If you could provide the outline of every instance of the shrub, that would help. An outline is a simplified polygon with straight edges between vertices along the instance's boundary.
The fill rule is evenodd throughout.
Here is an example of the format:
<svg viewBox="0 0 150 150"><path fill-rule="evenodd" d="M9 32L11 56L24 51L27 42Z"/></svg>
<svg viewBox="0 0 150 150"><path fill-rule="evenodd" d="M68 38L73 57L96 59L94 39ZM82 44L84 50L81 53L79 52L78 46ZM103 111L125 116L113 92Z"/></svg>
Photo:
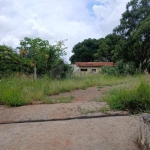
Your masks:
<svg viewBox="0 0 150 150"><path fill-rule="evenodd" d="M125 63L121 60L122 61L118 61L116 64L116 69L120 76L121 75L132 75L136 73L136 69L135 64L134 62L129 62Z"/></svg>
<svg viewBox="0 0 150 150"><path fill-rule="evenodd" d="M116 67L105 66L104 68L103 66L101 70L103 74L112 75L116 75L114 76L118 75L118 71L117 71Z"/></svg>
<svg viewBox="0 0 150 150"><path fill-rule="evenodd" d="M150 110L150 85L145 81L141 81L140 84L139 84L135 86L118 89L114 89L110 91L109 95L103 98L109 103L111 109L121 110L125 110L127 109L131 111L132 112L144 112Z"/></svg>
<svg viewBox="0 0 150 150"><path fill-rule="evenodd" d="M121 77L112 76L100 75L102 74L98 75L91 75L84 77L80 77L78 76L61 80L53 80L47 76L43 77L45 78L40 78L36 80L28 76L13 76L8 78L4 78L0 80L0 104L3 104L11 106L17 106L34 103L32 102L35 101L43 101L48 99L48 103L50 101L49 99L49 95L57 94L62 92L66 92L77 89L86 89L87 87L96 86L102 87L105 86L109 86L126 83L137 82L139 81L139 77L143 78L144 76L143 75L139 76L126 76L128 77L120 76ZM62 101L58 101L56 102L60 102Z"/></svg>
<svg viewBox="0 0 150 150"><path fill-rule="evenodd" d="M63 77L63 79L71 76L73 72L73 68L68 64L67 64L63 61L65 60L59 59L59 61L53 65L52 66L51 70L48 72L48 75L52 77L50 78L57 79L62 79Z"/></svg>
<svg viewBox="0 0 150 150"><path fill-rule="evenodd" d="M102 67L102 72L103 74L112 75L118 75L116 76L121 75L133 75L137 73L137 71L134 63L132 62L124 63L122 60L117 62L115 68L113 65L112 67L108 66Z"/></svg>
<svg viewBox="0 0 150 150"><path fill-rule="evenodd" d="M14 107L18 106L21 106L26 104L26 101L22 98L21 91L19 89L15 88L10 88L12 89L5 89L1 95L0 100L1 98L1 104L4 104L10 106L16 106Z"/></svg>

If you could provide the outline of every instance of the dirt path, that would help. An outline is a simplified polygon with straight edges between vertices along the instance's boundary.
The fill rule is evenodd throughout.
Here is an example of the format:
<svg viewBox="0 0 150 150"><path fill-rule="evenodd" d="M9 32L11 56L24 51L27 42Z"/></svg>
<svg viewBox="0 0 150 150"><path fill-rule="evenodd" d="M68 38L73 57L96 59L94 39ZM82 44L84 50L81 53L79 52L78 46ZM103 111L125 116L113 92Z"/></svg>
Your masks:
<svg viewBox="0 0 150 150"><path fill-rule="evenodd" d="M116 111L111 111L103 112L104 108L108 108L107 103L103 102L98 102L94 100L102 97L104 92L112 87L96 88L98 87L91 87L84 90L77 90L70 92L63 93L58 95L51 96L50 98L55 99L55 98L73 96L74 98L72 103L53 104L47 104L29 105L15 108L11 108L3 106L0 106L0 149L5 150L29 150L27 149L36 150L77 150L138 150L136 143L135 145L138 135L138 127L139 121L138 116L130 116L110 117L100 118L103 116L114 115L124 115L128 112ZM98 116L98 118L88 119L86 117L92 117ZM80 117L86 118L87 119L74 119ZM68 118L74 118L73 120L65 120ZM51 121L54 119L60 119L59 121ZM15 122L27 122L25 123L18 123L12 124ZM32 123L32 121L37 121L36 123ZM61 119L65 119L63 122ZM3 123L9 123L7 124L1 124ZM46 122L41 122L43 120Z"/></svg>
<svg viewBox="0 0 150 150"><path fill-rule="evenodd" d="M105 87L100 89L96 87L91 87L84 90L77 90L70 92L62 93L58 95L50 96L51 99L62 97L74 96L72 103L68 103L50 104L39 104L29 105L13 108L6 107L4 106L0 106L0 123L11 122L27 121L36 120L45 120L60 119L77 117L84 116L105 116L109 114L112 115L122 115L127 114L127 112L119 111L107 111L107 107L108 109L109 107L106 102L98 102L94 100L103 96L103 92L111 88L109 87Z"/></svg>
<svg viewBox="0 0 150 150"><path fill-rule="evenodd" d="M103 96L103 92L107 91L111 88L113 87L106 86L102 88L98 87L90 87L84 90L80 89L82 90L76 90L69 92L61 93L58 95L54 95L49 97L52 98L67 97L72 96L74 97L73 102L80 102L87 101L85 102L90 101L94 101L98 98L101 98Z"/></svg>

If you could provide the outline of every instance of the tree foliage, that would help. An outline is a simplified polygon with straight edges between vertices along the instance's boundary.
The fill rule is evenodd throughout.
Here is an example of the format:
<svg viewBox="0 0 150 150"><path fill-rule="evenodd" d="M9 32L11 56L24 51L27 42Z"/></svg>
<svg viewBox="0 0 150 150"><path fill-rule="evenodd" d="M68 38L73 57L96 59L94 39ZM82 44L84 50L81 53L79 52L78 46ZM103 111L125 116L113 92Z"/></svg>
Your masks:
<svg viewBox="0 0 150 150"><path fill-rule="evenodd" d="M105 38L93 39L90 38L78 43L73 47L72 52L73 54L70 58L71 63L80 62L106 61L121 62L121 68L125 70L131 74L133 74L133 70L137 70L137 67L141 72L147 69L150 73L150 0L132 0L126 4L126 11L122 15L120 20L120 24L114 29L112 34L108 34ZM10 47L4 45L0 45L0 74L11 74L11 72L27 73L30 74L34 72L34 76L47 74L53 77L59 76L64 78L67 69L70 69L61 58L61 57L65 55L65 50L66 48L64 44L65 41L59 41L54 45L50 45L48 41L37 38L33 39L26 37L20 41L20 46L16 47L19 49L19 54Z"/></svg>
<svg viewBox="0 0 150 150"><path fill-rule="evenodd" d="M122 16L120 20L120 24L114 29L112 34L108 34L105 38L101 38L97 40L93 39L91 44L91 39L85 40L82 42L75 45L72 51L74 53L71 57L70 59L71 63L75 63L77 61L112 61L116 62L119 61L123 61L123 63L128 63L133 62L136 67L142 71L146 69L150 72L150 0L132 0L126 4L126 10L122 15Z"/></svg>
<svg viewBox="0 0 150 150"><path fill-rule="evenodd" d="M98 47L97 51L94 56L95 56L95 61L115 61L115 48L117 44L120 37L121 36L119 36L115 34L108 34L105 38L101 38L98 40L98 44L99 48Z"/></svg>
<svg viewBox="0 0 150 150"><path fill-rule="evenodd" d="M95 54L98 48L98 44L96 39L94 39L88 38L90 39L86 39L82 42L77 43L73 48L72 51L73 55L70 58L71 63L74 63L78 61L81 62L93 62L95 60L94 56L94 52Z"/></svg>
<svg viewBox="0 0 150 150"><path fill-rule="evenodd" d="M101 61L114 61L116 60L115 49L118 42L120 38L120 36L115 34L108 34L105 38L101 38L97 40L95 39L87 39L82 42L80 42L74 46L72 52L74 53L70 58L71 63L80 62L84 62Z"/></svg>
<svg viewBox="0 0 150 150"><path fill-rule="evenodd" d="M126 11L122 14L122 17L120 21L120 25L114 29L114 33L115 33L121 36L122 39L120 41L118 46L116 50L117 55L126 62L133 61L135 62L137 67L141 66L142 71L143 70L147 68L149 64L150 52L150 0L133 0L129 2L126 7Z"/></svg>
<svg viewBox="0 0 150 150"><path fill-rule="evenodd" d="M63 59L58 59L57 62L52 65L52 68L50 72L51 77L54 78L60 79L61 78L65 78L69 76L70 76L73 71L71 66L65 63Z"/></svg>
<svg viewBox="0 0 150 150"><path fill-rule="evenodd" d="M12 48L4 45L0 45L0 76L4 75L8 75L12 72L18 71L19 69L20 59L18 55L16 53Z"/></svg>
<svg viewBox="0 0 150 150"><path fill-rule="evenodd" d="M50 46L49 41L40 39L41 38L30 39L32 38L25 37L24 40L20 41L20 47L17 48L20 50L20 54L21 56L26 58L26 59L30 60L31 67L35 68L34 69L34 77L37 78L37 74L45 74L49 72L50 72L51 69L53 64L57 61L60 57L61 56L65 55L64 41L60 41L55 44L57 45L51 45Z"/></svg>
<svg viewBox="0 0 150 150"><path fill-rule="evenodd" d="M55 78L59 76L59 78L65 77L68 71L72 69L60 58L66 54L65 51L66 48L64 44L64 41L59 41L54 45L50 45L48 41L47 40L43 40L39 38L32 39L25 36L24 40L20 40L20 45L15 49L19 52L18 53L13 49L10 47L4 45L0 45L0 72L1 76L0 77L8 75L15 73L32 74L33 74L34 71L34 78L37 78L37 74L39 76L47 75ZM58 70L60 71L56 72L57 68L59 68ZM56 75L54 77L53 73L54 74Z"/></svg>

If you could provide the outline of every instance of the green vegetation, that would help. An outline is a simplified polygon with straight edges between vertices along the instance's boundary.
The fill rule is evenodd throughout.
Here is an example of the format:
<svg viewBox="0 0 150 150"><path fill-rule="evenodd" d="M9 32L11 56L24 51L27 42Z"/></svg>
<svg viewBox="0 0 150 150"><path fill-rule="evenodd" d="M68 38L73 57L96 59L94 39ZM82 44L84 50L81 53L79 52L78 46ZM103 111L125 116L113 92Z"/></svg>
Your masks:
<svg viewBox="0 0 150 150"><path fill-rule="evenodd" d="M108 107L104 107L92 109L87 109L81 108L79 105L78 109L81 114L87 114L85 115L89 114L101 112L106 114L110 109Z"/></svg>
<svg viewBox="0 0 150 150"><path fill-rule="evenodd" d="M72 50L73 54L70 59L71 63L75 63L77 61L107 61L112 61L116 63L116 67L103 67L102 70L103 75L98 75L82 77L72 76L72 69L62 58L65 54L65 48L64 41L59 41L54 45L50 45L49 41L38 38L33 39L26 37L20 41L20 45L15 49L4 45L0 45L0 104L4 104L10 106L19 106L33 103L33 101L41 101L44 103L51 103L70 102L74 97L62 97L58 99L50 99L48 96L77 89L81 89L85 90L87 87L96 86L100 87L107 86L120 85L119 89L114 89L110 91L109 95L104 98L109 104L111 109L114 109L135 111L150 112L150 90L149 79L142 75L135 75L145 71L150 72L150 4L149 0L131 0L126 6L126 10L122 15L119 25L114 29L112 34L108 34L105 38L95 39L86 39L82 42L76 44ZM107 111L104 107L102 111ZM101 99L97 99L97 101L101 101ZM135 76L128 76L133 75Z"/></svg>
<svg viewBox="0 0 150 150"><path fill-rule="evenodd" d="M96 86L100 86L102 87L108 85L117 85L129 83L133 82L138 82L140 77L143 78L145 77L143 75L137 76L132 76L122 77L123 76L118 77L114 76L98 75L91 76L93 75L85 77L73 77L68 79L60 80L52 80L48 78L47 77L35 80L31 78L25 76L19 77L21 76L16 76L8 78L5 78L1 79L0 84L0 104L4 104L10 106L19 106L32 103L34 101L40 101L38 100L45 102L50 103L51 101L48 96L51 95L58 94L62 92L66 92L71 91L77 89L84 89L88 87ZM61 102L63 100L57 100Z"/></svg>
<svg viewBox="0 0 150 150"><path fill-rule="evenodd" d="M115 64L117 65L112 67L108 66L102 67L102 72L103 74L112 75L118 76L122 75L124 76L128 75L132 75L140 73L141 71L140 69L136 69L135 63L133 62L124 63L121 59L121 61L119 61Z"/></svg>
<svg viewBox="0 0 150 150"><path fill-rule="evenodd" d="M96 39L94 39L88 38L90 39L86 39L82 42L77 43L73 48L72 50L72 54L73 53L75 54L71 56L70 59L71 63L75 64L73 63L77 62L82 62L86 61L84 62L92 61L90 62L94 61L94 52L95 54L98 48L98 44Z"/></svg>
<svg viewBox="0 0 150 150"><path fill-rule="evenodd" d="M110 111L110 109L106 107L102 107L101 109L100 107L100 112L104 113L108 113L106 112Z"/></svg>
<svg viewBox="0 0 150 150"><path fill-rule="evenodd" d="M50 77L51 78L64 78L69 74L72 72L72 67L67 64L64 61L61 57L65 55L66 54L64 50L67 48L64 45L64 41L60 41L58 42L54 45L50 45L48 41L40 39L41 38L30 39L32 38L25 37L24 40L20 40L20 44L15 50L10 47L4 45L0 45L0 78L6 77L11 75L14 74L24 74L32 76L36 79L38 77L42 77L46 75Z"/></svg>
<svg viewBox="0 0 150 150"><path fill-rule="evenodd" d="M132 0L126 4L126 10L122 15L122 17L120 21L120 25L119 25L114 29L114 33L120 36L121 37L117 46L115 50L115 56L117 60L121 60L121 58L124 62L128 62L133 61L136 65L136 67L141 69L141 71L145 70L146 68L150 73L150 59L149 61L150 55L150 41L149 43L150 37L150 1L148 0Z"/></svg>
<svg viewBox="0 0 150 150"><path fill-rule="evenodd" d="M71 63L78 62L76 61L86 62L91 61L89 62L96 61L105 61L103 62L111 61L116 62L121 61L126 64L123 66L127 68L125 68L127 71L128 65L132 65L135 69L134 69L136 72L137 68L140 72L144 72L146 69L149 73L150 71L150 17L150 4L149 0L132 0L126 4L126 10L122 15L122 16L120 20L120 24L114 29L112 34L108 34L105 38L93 39L86 39L83 41L78 43L73 47L72 51L73 55L70 58ZM108 72L113 75L119 73L113 68L109 68ZM131 73L128 69L128 73L134 74L131 69Z"/></svg>
<svg viewBox="0 0 150 150"><path fill-rule="evenodd" d="M150 84L148 80L142 80L137 83L133 83L133 82L125 86L117 88L111 90L108 95L104 97L104 99L109 105L111 109L120 110L128 110L133 113L143 112L147 112L150 111Z"/></svg>
<svg viewBox="0 0 150 150"><path fill-rule="evenodd" d="M103 97L97 97L99 98L95 98L92 100L99 102L104 102Z"/></svg>

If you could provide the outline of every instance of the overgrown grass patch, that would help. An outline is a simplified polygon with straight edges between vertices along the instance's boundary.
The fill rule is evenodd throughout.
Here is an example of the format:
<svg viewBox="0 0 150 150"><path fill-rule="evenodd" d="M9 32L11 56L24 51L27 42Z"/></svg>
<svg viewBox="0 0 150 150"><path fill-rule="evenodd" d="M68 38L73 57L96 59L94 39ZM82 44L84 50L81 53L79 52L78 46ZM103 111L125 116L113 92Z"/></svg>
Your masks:
<svg viewBox="0 0 150 150"><path fill-rule="evenodd" d="M143 80L139 82L141 83L135 84L133 84L129 86L117 88L116 89L112 89L107 96L104 97L104 99L109 105L111 109L122 110L129 110L134 113L150 111L150 85L148 81L144 80Z"/></svg>
<svg viewBox="0 0 150 150"><path fill-rule="evenodd" d="M89 87L96 86L103 87L107 85L112 85L110 86L133 82L134 83L139 81L139 78L146 78L142 75L143 76L137 76L119 77L103 75L89 75L91 76L79 77L73 77L68 79L60 80L52 80L48 78L43 78L35 80L31 78L16 76L18 77L5 78L1 79L0 84L0 104L2 104L10 106L19 106L29 104L33 102L34 101L43 101L47 96L57 94L64 92L67 92L78 89L85 89ZM61 100L57 102L62 102Z"/></svg>
<svg viewBox="0 0 150 150"><path fill-rule="evenodd" d="M10 88L5 90L4 90L2 94L1 95L0 99L0 103L3 104L10 106L19 106L27 104L26 103L25 99L22 97L20 89L16 88Z"/></svg>

